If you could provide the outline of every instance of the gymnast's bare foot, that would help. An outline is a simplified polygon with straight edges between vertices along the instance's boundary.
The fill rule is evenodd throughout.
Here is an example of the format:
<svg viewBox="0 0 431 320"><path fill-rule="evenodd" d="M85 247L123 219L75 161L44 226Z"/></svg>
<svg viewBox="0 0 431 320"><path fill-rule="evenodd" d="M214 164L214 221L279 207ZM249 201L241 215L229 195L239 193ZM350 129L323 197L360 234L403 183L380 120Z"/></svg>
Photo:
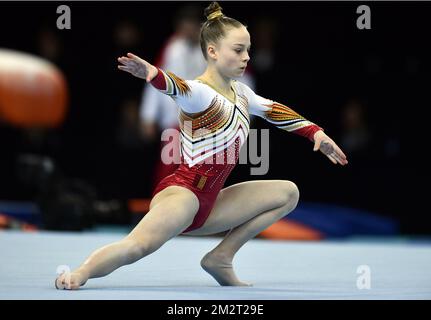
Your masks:
<svg viewBox="0 0 431 320"><path fill-rule="evenodd" d="M64 272L58 276L55 281L55 285L56 289L63 290L74 290L79 289L79 287L84 285L88 279L88 275L87 277L84 272Z"/></svg>
<svg viewBox="0 0 431 320"><path fill-rule="evenodd" d="M201 261L201 265L203 269L207 272L222 286L252 286L252 284L245 283L240 281L236 276L233 270L232 263L232 258L230 258L221 254L217 254L213 250L205 255Z"/></svg>

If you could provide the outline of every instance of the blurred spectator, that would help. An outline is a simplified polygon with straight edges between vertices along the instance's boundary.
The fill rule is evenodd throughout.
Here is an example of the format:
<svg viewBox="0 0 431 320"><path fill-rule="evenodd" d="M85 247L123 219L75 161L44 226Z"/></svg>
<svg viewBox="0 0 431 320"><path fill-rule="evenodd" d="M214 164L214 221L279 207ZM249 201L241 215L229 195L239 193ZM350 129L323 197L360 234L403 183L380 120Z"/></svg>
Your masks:
<svg viewBox="0 0 431 320"><path fill-rule="evenodd" d="M117 143L124 148L133 149L137 149L143 147L143 141L140 132L139 103L135 99L131 99L125 101L120 110L120 123L117 129L116 135Z"/></svg>
<svg viewBox="0 0 431 320"><path fill-rule="evenodd" d="M343 108L341 115L342 117L341 121L342 129L340 142L341 146L349 156L353 157L363 155L365 155L370 146L369 145L371 137L370 129L366 120L365 113L365 107L358 99L354 98L349 101Z"/></svg>
<svg viewBox="0 0 431 320"><path fill-rule="evenodd" d="M181 8L176 15L176 19L174 23L175 32L169 38L164 46L155 62L156 65L185 79L194 79L205 71L206 64L200 48L199 38L202 10L199 6L190 5ZM141 125L143 137L148 141L155 142L160 136L160 132L166 129L173 128L177 130L178 135L174 137L174 143L179 148L179 144L178 109L175 103L170 97L161 94L150 85L146 85L143 91L140 114L142 120ZM153 181L153 187L155 187L161 179L170 174L177 168L180 160L179 158L175 159L175 163L171 164L164 164L159 155L154 174ZM160 146L160 151L165 146L167 142L162 142Z"/></svg>
<svg viewBox="0 0 431 320"><path fill-rule="evenodd" d="M61 39L58 35L55 30L45 27L40 29L37 35L36 42L37 40L37 53L41 56L55 64L60 67L63 67L61 62L63 57L63 45Z"/></svg>
<svg viewBox="0 0 431 320"><path fill-rule="evenodd" d="M109 72L115 72L112 79L117 92L113 101L107 103L118 111L117 116L110 120L116 122L115 141L121 148L130 150L134 149L137 150L144 147L144 142L141 136L139 125L139 93L141 86L141 82L132 80L128 78L118 77L117 69L113 68ZM117 56L123 55L128 52L139 52L143 37L142 33L137 24L127 19L123 19L114 24L113 35L114 50Z"/></svg>
<svg viewBox="0 0 431 320"><path fill-rule="evenodd" d="M281 93L286 93L286 87L291 88L291 77L286 77L281 81L274 81L274 76L285 72L286 64L292 64L285 59L291 59L285 55L280 56L278 43L279 35L279 23L277 18L266 16L261 16L256 18L251 26L250 32L252 35L251 59L247 71L252 71L250 75L256 78L256 83L253 82L255 89L262 93L263 96L271 96L275 100L281 100L285 101L285 96L280 97ZM259 126L260 119L257 119L256 125Z"/></svg>
<svg viewBox="0 0 431 320"><path fill-rule="evenodd" d="M253 28L253 56L251 60L252 65L255 71L260 73L267 72L271 70L274 66L275 62L275 49L277 34L277 22L273 18L261 17L256 23Z"/></svg>
<svg viewBox="0 0 431 320"><path fill-rule="evenodd" d="M174 34L169 38L164 46L154 64L185 79L194 79L205 71L206 64L200 48L199 39L201 9L193 5L181 8L176 17ZM142 120L142 132L145 138L154 142L159 136L159 132L166 129L178 127L178 112L177 107L173 100L169 97L158 93L151 85L145 85L143 93L140 113Z"/></svg>
<svg viewBox="0 0 431 320"><path fill-rule="evenodd" d="M141 33L136 24L129 20L121 20L115 25L113 35L114 45L115 43L116 47L125 49L127 52L128 50L132 51L139 46L142 37Z"/></svg>

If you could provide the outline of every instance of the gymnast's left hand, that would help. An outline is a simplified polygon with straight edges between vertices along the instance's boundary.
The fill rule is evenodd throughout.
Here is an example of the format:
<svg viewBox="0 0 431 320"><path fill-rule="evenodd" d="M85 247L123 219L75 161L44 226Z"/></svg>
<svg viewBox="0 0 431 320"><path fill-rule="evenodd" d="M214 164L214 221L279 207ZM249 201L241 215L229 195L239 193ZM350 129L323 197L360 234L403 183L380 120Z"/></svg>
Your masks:
<svg viewBox="0 0 431 320"><path fill-rule="evenodd" d="M329 158L332 163L337 164L345 165L348 163L346 155L343 152L332 139L327 136L321 129L314 134L314 146L313 150L316 151L320 150L324 154Z"/></svg>

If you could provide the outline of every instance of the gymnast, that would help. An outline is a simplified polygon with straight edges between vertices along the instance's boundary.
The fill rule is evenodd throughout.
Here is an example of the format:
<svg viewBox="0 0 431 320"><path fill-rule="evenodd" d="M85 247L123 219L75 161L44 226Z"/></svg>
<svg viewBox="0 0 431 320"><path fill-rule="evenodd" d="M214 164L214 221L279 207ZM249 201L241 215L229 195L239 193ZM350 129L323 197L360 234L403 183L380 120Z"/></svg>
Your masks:
<svg viewBox="0 0 431 320"><path fill-rule="evenodd" d="M289 107L257 95L247 86L236 79L243 74L249 60L250 34L242 23L223 14L220 5L214 1L205 10L206 22L202 25L200 37L201 48L208 65L205 72L195 80L184 80L151 64L131 53L118 58L118 68L150 83L162 93L171 97L180 108L179 121L181 132L181 164L175 172L161 181L154 191L149 211L129 234L120 240L96 250L74 271L57 276L55 283L56 289L77 289L86 283L88 279L106 276L118 268L135 262L159 249L164 243L178 235L202 236L228 231L222 241L202 258L201 265L221 286L250 286L237 278L232 265L234 256L246 242L295 209L299 198L298 188L293 182L284 180L266 180L242 182L223 188L224 183L237 163L241 146L246 140L249 130L249 114L260 116L279 128L305 137L314 143L314 151L320 151L335 164L346 165L348 162L345 155L332 139L328 137L320 127L301 116Z"/></svg>

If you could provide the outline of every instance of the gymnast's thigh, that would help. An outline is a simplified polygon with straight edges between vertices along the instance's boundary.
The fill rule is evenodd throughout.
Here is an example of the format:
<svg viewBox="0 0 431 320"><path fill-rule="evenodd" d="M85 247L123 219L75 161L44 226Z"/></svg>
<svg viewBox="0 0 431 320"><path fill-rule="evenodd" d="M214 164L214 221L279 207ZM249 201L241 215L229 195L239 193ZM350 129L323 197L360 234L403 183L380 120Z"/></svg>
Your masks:
<svg viewBox="0 0 431 320"><path fill-rule="evenodd" d="M286 180L258 180L239 183L228 187L221 190L215 202L213 209L204 224L198 229L185 233L187 235L205 235L222 232L233 228L244 223L262 213L285 205L289 198L289 194L297 189L295 184Z"/></svg>

